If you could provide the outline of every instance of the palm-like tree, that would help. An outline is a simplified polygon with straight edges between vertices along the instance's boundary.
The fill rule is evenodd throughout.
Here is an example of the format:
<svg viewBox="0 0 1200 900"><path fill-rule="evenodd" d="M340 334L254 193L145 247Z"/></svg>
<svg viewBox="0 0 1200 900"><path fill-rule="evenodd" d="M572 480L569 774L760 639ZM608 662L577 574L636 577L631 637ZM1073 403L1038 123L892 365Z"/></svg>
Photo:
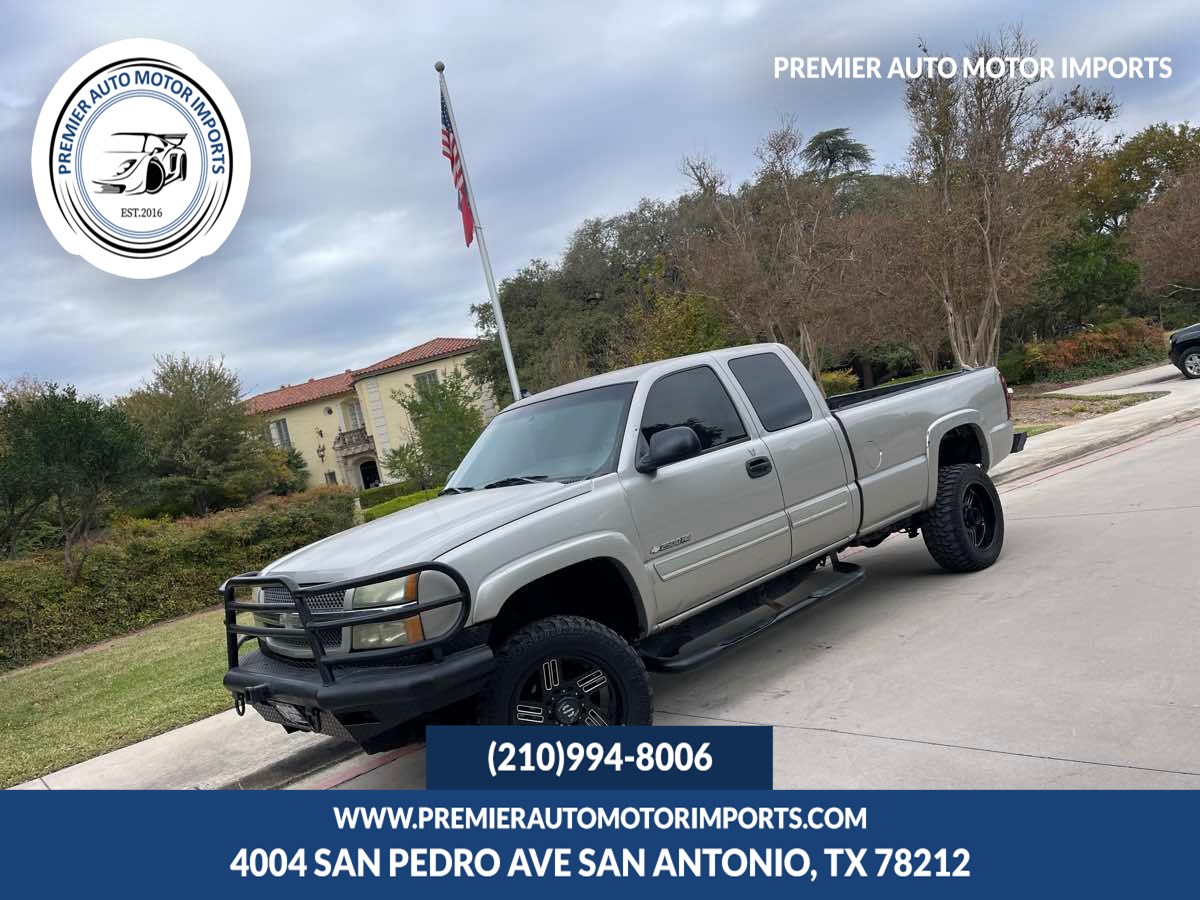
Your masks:
<svg viewBox="0 0 1200 900"><path fill-rule="evenodd" d="M852 138L848 128L841 127L819 132L812 137L805 146L802 156L810 168L821 173L827 178L835 174L844 174L869 169L874 157L866 145Z"/></svg>

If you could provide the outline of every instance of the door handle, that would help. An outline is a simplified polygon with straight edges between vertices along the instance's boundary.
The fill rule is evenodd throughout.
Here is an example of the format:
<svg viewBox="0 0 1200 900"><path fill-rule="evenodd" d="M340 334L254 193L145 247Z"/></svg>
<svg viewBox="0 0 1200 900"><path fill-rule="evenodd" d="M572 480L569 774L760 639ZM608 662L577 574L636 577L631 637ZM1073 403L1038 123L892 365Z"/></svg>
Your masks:
<svg viewBox="0 0 1200 900"><path fill-rule="evenodd" d="M750 478L757 478L765 476L771 473L773 469L770 459L764 456L759 456L751 459L746 462L746 471Z"/></svg>

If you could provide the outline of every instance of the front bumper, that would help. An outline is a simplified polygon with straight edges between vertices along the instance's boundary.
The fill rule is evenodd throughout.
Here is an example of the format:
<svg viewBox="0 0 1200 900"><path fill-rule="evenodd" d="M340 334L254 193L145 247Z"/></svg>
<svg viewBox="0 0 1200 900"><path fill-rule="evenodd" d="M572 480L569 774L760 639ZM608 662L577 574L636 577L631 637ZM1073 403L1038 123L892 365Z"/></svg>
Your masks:
<svg viewBox="0 0 1200 900"><path fill-rule="evenodd" d="M220 588L224 603L228 669L224 682L240 715L251 705L265 718L292 731L311 731L355 740L368 751L385 748L388 734L409 721L478 693L493 669L493 656L480 629L466 629L471 603L469 587L458 571L437 562L426 562L356 579L302 586L289 576L249 573L229 579ZM330 611L319 609L320 597L372 584L420 575L435 571L453 582L452 593L386 608ZM345 640L327 648L323 634L363 625L417 619L425 612L454 607L454 621L434 637L393 647L354 651ZM264 638L282 638L308 646L312 659L286 659L262 647L243 656L242 645ZM299 621L299 627L270 627L238 621L238 613L284 613ZM283 587L287 600L239 601L236 591L265 586Z"/></svg>
<svg viewBox="0 0 1200 900"><path fill-rule="evenodd" d="M294 731L310 731L354 741L370 752L389 748L391 735L399 726L450 704L464 700L478 693L491 675L494 663L492 649L484 642L444 656L440 660L401 665L346 666L339 670L337 682L325 684L312 663L288 660L255 651L246 654L224 676L224 684L237 700L240 709L252 705L263 718Z"/></svg>

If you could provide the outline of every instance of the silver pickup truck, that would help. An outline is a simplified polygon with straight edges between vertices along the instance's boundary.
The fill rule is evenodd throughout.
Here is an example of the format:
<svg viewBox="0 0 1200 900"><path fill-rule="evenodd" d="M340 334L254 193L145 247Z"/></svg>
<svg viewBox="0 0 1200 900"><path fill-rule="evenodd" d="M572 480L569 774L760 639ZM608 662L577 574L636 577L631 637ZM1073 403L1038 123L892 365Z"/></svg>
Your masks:
<svg viewBox="0 0 1200 900"><path fill-rule="evenodd" d="M223 585L229 670L224 680L240 713L249 705L284 728L350 737L370 752L395 745L411 722L474 697L482 723L546 725L647 724L653 716L649 671L684 672L862 579L862 569L838 559L838 552L856 544L872 548L894 533L920 534L937 565L957 573L983 569L998 559L1005 533L1000 499L986 472L1025 442L1012 428L1008 391L996 368L966 370L825 399L800 361L782 345L764 343L624 369L550 390L510 405L488 425L437 499L328 537Z"/></svg>

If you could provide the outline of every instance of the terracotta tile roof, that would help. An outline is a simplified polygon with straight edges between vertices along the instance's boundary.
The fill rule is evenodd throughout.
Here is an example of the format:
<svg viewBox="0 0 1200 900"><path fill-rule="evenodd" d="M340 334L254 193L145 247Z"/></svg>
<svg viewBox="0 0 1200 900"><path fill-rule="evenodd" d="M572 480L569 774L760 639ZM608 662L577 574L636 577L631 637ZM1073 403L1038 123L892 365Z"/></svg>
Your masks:
<svg viewBox="0 0 1200 900"><path fill-rule="evenodd" d="M345 372L321 378L311 379L303 383L284 387L250 397L246 401L248 413L258 414L290 407L347 392L353 390L353 376L350 369Z"/></svg>
<svg viewBox="0 0 1200 900"><path fill-rule="evenodd" d="M481 340L473 338L445 338L439 337L353 372L354 379L390 370L412 366L426 361L473 350L481 344Z"/></svg>

